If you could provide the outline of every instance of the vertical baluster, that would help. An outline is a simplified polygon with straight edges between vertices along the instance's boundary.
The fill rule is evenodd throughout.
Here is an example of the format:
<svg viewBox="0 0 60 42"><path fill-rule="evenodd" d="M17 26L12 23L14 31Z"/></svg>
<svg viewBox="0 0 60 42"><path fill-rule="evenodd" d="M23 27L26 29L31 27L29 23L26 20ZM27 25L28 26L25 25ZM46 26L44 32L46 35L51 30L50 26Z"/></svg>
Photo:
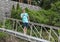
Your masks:
<svg viewBox="0 0 60 42"><path fill-rule="evenodd" d="M16 21L15 19L15 30L17 33L17 26L18 20ZM16 37L16 32L15 35Z"/></svg>
<svg viewBox="0 0 60 42"><path fill-rule="evenodd" d="M2 28L5 28L5 21L6 21L4 16L3 24ZM4 33L4 30L3 31Z"/></svg>
<svg viewBox="0 0 60 42"><path fill-rule="evenodd" d="M5 28L5 22L6 20L4 16L3 25L2 27Z"/></svg>
<svg viewBox="0 0 60 42"><path fill-rule="evenodd" d="M60 35L59 37L58 42L60 42Z"/></svg>
<svg viewBox="0 0 60 42"><path fill-rule="evenodd" d="M42 39L42 26L41 26L40 36Z"/></svg>
<svg viewBox="0 0 60 42"><path fill-rule="evenodd" d="M14 31L17 31L17 25L18 21L16 21L16 30Z"/></svg>
<svg viewBox="0 0 60 42"><path fill-rule="evenodd" d="M14 29L16 32L16 21L15 19L13 25L14 23Z"/></svg>
<svg viewBox="0 0 60 42"><path fill-rule="evenodd" d="M29 27L31 28L30 35L31 36L32 36L33 24Z"/></svg>
<svg viewBox="0 0 60 42"><path fill-rule="evenodd" d="M58 36L59 34L58 41L59 42L60 42L60 29L58 29L58 34L59 32Z"/></svg>
<svg viewBox="0 0 60 42"><path fill-rule="evenodd" d="M50 30L49 33L50 31L49 36L49 41L51 38L51 28L50 26Z"/></svg>
<svg viewBox="0 0 60 42"><path fill-rule="evenodd" d="M12 30L14 30L14 28L15 21L13 19L13 24L12 28L13 28Z"/></svg>
<svg viewBox="0 0 60 42"><path fill-rule="evenodd" d="M52 29L53 30L51 26L50 29L51 30L50 33L50 38L52 35L52 42L55 42L55 40L51 33L52 33Z"/></svg>

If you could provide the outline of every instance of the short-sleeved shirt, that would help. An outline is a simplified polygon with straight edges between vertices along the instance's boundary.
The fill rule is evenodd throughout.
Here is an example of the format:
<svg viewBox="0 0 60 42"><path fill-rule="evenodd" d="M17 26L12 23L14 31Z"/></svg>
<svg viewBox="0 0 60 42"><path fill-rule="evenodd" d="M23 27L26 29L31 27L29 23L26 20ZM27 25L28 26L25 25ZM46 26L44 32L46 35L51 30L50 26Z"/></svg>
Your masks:
<svg viewBox="0 0 60 42"><path fill-rule="evenodd" d="M24 23L28 23L28 13L21 13L22 22Z"/></svg>

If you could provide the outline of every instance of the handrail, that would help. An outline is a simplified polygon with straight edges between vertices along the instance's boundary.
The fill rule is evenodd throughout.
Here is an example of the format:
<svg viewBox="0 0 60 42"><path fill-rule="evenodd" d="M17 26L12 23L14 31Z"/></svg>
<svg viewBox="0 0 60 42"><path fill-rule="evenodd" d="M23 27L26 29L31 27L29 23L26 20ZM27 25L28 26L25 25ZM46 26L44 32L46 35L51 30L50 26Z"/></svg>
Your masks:
<svg viewBox="0 0 60 42"><path fill-rule="evenodd" d="M28 39L36 41L37 42L37 41L42 42L51 42L43 39L42 39L34 37L27 35L22 34L22 33L10 30L4 28L0 28L0 31L3 31L9 34L10 35L14 35L19 38L23 38L21 39L28 38L24 40L30 40Z"/></svg>
<svg viewBox="0 0 60 42"><path fill-rule="evenodd" d="M38 25L38 26L47 27L55 29L58 29L56 30L60 29L60 27L51 26L43 24L36 23L32 22L29 22L29 24ZM5 18L7 19L14 20L22 22L22 20L11 18Z"/></svg>

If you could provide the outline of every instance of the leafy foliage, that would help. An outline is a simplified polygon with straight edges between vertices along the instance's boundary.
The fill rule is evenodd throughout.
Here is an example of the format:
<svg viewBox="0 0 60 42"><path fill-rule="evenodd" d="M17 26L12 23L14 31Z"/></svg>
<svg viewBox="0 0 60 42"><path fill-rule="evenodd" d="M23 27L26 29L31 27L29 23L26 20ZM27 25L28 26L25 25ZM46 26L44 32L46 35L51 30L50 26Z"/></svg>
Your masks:
<svg viewBox="0 0 60 42"><path fill-rule="evenodd" d="M26 12L29 14L30 20L30 21L40 23L47 24L55 26L60 26L60 16L59 12L60 10L57 9L60 8L60 3L58 2L55 3L50 5L52 6L51 9L47 10L42 9L38 11L35 10L31 10L27 8L25 8ZM13 6L11 14L11 17L14 18L21 19L20 16L20 15L22 12L22 8L18 6L20 5L18 3L16 9L13 7L15 6ZM57 6L54 6L55 5ZM57 7L57 8L56 9L56 7Z"/></svg>
<svg viewBox="0 0 60 42"><path fill-rule="evenodd" d="M4 38L7 37L7 34L2 32L0 32L0 38Z"/></svg>
<svg viewBox="0 0 60 42"><path fill-rule="evenodd" d="M20 20L20 15L22 11L20 10L22 10L20 6L19 7L19 3L17 3L17 5L16 10L13 4L11 12L11 17L15 18L19 18Z"/></svg>
<svg viewBox="0 0 60 42"><path fill-rule="evenodd" d="M60 0L42 0L40 4L41 7L45 9L46 9L46 10L51 8L51 4L56 2L60 1Z"/></svg>

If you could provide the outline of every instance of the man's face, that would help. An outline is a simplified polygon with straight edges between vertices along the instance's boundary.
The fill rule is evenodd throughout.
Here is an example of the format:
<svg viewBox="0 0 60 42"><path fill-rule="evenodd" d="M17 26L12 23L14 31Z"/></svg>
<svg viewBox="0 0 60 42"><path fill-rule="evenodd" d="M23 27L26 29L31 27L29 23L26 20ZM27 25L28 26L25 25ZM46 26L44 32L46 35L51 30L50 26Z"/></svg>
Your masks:
<svg viewBox="0 0 60 42"><path fill-rule="evenodd" d="M24 11L25 13L25 10Z"/></svg>
<svg viewBox="0 0 60 42"><path fill-rule="evenodd" d="M23 10L23 13L25 13L25 10Z"/></svg>

